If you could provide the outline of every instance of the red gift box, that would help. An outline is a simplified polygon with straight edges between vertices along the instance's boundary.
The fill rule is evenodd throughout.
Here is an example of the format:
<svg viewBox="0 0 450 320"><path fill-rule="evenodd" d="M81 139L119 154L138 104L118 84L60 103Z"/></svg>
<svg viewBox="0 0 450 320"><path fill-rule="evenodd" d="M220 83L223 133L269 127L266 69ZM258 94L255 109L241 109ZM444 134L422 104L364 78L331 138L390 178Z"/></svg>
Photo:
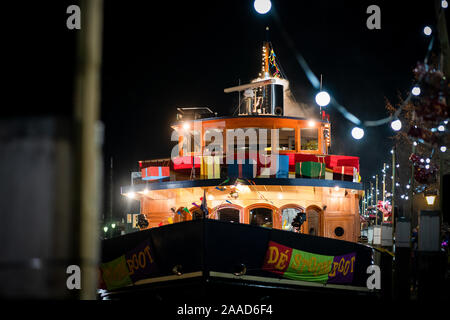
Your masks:
<svg viewBox="0 0 450 320"><path fill-rule="evenodd" d="M192 169L192 167L200 169L201 165L201 158L197 156L196 157L190 156L183 156L181 157L177 157L173 159L173 169L176 171L184 170L188 170ZM193 163L194 160L194 165Z"/></svg>
<svg viewBox="0 0 450 320"><path fill-rule="evenodd" d="M141 171L141 175L143 180L158 180L162 179L167 178L170 176L170 168L168 167L148 167L146 168L142 168Z"/></svg>
<svg viewBox="0 0 450 320"><path fill-rule="evenodd" d="M325 157L325 159L326 167L332 169L337 166L350 166L355 167L358 171L359 173L359 157L350 156L336 155L329 155Z"/></svg>
<svg viewBox="0 0 450 320"><path fill-rule="evenodd" d="M357 174L356 168L351 166L335 166L333 169L333 180L335 180L354 181Z"/></svg>
<svg viewBox="0 0 450 320"><path fill-rule="evenodd" d="M353 176L354 172L354 167L350 166L337 166L333 168L333 172L336 173L349 175Z"/></svg>
<svg viewBox="0 0 450 320"><path fill-rule="evenodd" d="M346 166L355 167L359 173L360 170L359 169L359 157L353 157L351 158L338 159L337 162L337 166Z"/></svg>

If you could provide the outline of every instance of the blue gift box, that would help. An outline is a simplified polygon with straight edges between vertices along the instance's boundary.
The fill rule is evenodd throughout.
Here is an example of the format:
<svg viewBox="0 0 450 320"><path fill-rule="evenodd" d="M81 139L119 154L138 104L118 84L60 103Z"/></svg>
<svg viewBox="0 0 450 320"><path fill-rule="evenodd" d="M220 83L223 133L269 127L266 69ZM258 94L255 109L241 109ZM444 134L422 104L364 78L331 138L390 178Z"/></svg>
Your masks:
<svg viewBox="0 0 450 320"><path fill-rule="evenodd" d="M228 167L228 177L233 178L243 178L252 179L256 177L256 170L257 166L248 159L245 159L245 163L240 164L239 162L238 164L236 159L234 163L228 164L227 169Z"/></svg>
<svg viewBox="0 0 450 320"><path fill-rule="evenodd" d="M277 164L276 178L289 178L289 156L287 155L278 155Z"/></svg>

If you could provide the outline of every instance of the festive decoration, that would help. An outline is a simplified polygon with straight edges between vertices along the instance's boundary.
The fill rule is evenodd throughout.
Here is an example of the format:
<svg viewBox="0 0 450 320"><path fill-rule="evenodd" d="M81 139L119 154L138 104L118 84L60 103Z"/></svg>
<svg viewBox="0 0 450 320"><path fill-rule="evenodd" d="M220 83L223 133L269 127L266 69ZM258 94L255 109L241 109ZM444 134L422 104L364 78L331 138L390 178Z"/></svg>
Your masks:
<svg viewBox="0 0 450 320"><path fill-rule="evenodd" d="M282 77L280 71L277 65L275 51L274 53L273 47L270 51L269 58L269 66L272 71L273 77L278 78Z"/></svg>
<svg viewBox="0 0 450 320"><path fill-rule="evenodd" d="M413 163L414 169L414 179L418 182L422 184L426 184L435 182L436 177L435 175L437 171L437 167L433 164L431 163L427 163L423 158L416 154L411 154L410 158L408 159Z"/></svg>

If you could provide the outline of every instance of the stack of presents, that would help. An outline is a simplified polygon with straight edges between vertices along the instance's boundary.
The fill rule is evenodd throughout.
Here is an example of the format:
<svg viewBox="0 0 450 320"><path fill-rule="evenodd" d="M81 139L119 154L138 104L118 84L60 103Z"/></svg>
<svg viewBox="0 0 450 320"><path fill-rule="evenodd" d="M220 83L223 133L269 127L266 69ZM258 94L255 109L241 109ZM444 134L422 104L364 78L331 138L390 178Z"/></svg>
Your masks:
<svg viewBox="0 0 450 320"><path fill-rule="evenodd" d="M334 155L316 155L293 153L288 154L268 155L263 157L246 155L238 159L236 155L232 164L226 164L226 156L212 156L194 157L190 156L184 157L180 157L171 162L170 166L159 166L141 167L142 180L147 181L161 181L168 180L174 171L176 180L181 180L191 177L194 169L196 178L205 179L244 178L248 179L259 178L300 178L334 180L356 182L360 182L361 178L359 174L359 157Z"/></svg>

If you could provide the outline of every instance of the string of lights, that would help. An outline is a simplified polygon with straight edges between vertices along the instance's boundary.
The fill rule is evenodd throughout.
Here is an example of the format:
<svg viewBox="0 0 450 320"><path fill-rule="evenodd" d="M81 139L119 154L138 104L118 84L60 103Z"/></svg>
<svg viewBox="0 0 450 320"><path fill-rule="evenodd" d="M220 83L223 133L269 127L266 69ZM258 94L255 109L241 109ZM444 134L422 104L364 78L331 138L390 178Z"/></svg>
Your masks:
<svg viewBox="0 0 450 320"><path fill-rule="evenodd" d="M394 113L387 117L376 120L369 120L363 121L353 114L344 106L337 101L334 97L330 97L328 93L321 88L321 83L318 78L311 69L306 61L296 48L291 38L282 25L281 20L275 8L272 8L271 1L255 1L255 8L260 14L264 14L272 9L274 19L278 26L284 39L291 50L292 50L297 61L303 70L308 80L314 88L320 90L315 97L316 102L319 106L324 107L330 103L349 121L356 125L352 130L352 137L358 140L364 137L364 128L369 127L381 126L390 122L393 130L398 131L401 127L401 122L398 118L404 108L414 96L420 95L420 87L422 76L418 79L406 98ZM433 30L430 26L426 26L423 30L424 34L431 37L424 60L424 65L428 67L428 59L433 49L434 39ZM442 2L441 5L443 9L447 8L446 2Z"/></svg>

